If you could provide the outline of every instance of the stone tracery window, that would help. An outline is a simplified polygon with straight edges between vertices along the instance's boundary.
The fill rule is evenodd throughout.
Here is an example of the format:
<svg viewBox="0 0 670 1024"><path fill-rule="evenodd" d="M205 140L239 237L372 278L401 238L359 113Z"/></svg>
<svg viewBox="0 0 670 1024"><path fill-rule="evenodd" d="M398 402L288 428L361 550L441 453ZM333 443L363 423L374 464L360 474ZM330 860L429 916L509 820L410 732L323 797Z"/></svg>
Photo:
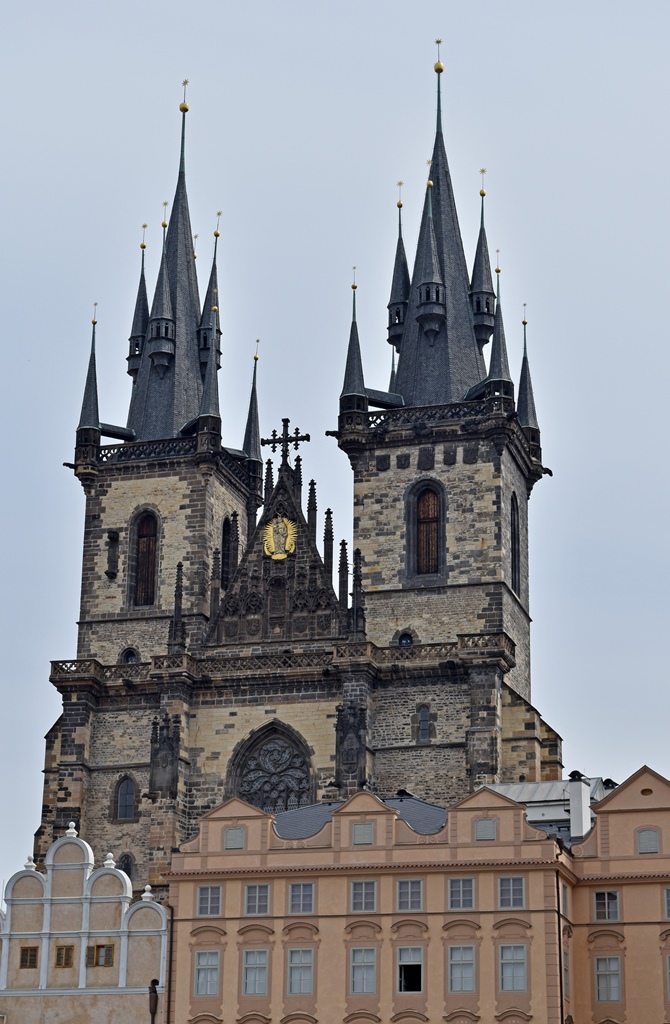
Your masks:
<svg viewBox="0 0 670 1024"><path fill-rule="evenodd" d="M260 736L252 739L247 747L240 752L235 769L233 784L236 795L251 804L271 813L276 813L306 805L314 800L308 749L302 749L298 739L278 728L264 730Z"/></svg>

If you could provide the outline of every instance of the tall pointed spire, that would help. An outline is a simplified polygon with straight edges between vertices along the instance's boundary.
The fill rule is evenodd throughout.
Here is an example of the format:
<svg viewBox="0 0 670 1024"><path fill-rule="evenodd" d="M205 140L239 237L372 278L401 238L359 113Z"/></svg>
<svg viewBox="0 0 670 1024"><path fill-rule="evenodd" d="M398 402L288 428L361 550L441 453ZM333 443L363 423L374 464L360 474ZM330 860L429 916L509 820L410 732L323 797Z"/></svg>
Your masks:
<svg viewBox="0 0 670 1024"><path fill-rule="evenodd" d="M513 386L511 380L507 353L500 295L500 269L497 265L496 269L497 279L497 296L490 364L489 373L487 378L488 382L502 382L511 385L511 394L513 394Z"/></svg>
<svg viewBox="0 0 670 1024"><path fill-rule="evenodd" d="M174 200L165 239L152 315L162 313L161 344L156 340L158 336L150 323L149 344L144 346L131 399L128 423L138 440L177 437L182 426L197 417L201 404L203 380L200 368L197 333L200 320L200 308L193 242L185 180L185 123L188 106L185 100L179 105L182 117L179 170ZM164 322L171 318L172 324Z"/></svg>
<svg viewBox="0 0 670 1024"><path fill-rule="evenodd" d="M214 249L211 269L198 331L198 343L201 372L204 378L211 351L213 352L218 366L220 365L220 341L221 331L220 324L217 264L217 254L218 240L220 236L219 225L221 211L217 211L217 224L214 234ZM217 308L216 319L214 328L212 331L210 311L213 307Z"/></svg>
<svg viewBox="0 0 670 1024"><path fill-rule="evenodd" d="M93 429L97 431L100 429L100 424L98 400L95 343L97 318L92 318L92 334L90 355L78 429Z"/></svg>
<svg viewBox="0 0 670 1024"><path fill-rule="evenodd" d="M389 393L395 394L396 382L396 371L395 352L395 348L392 351L392 364L390 377L389 384Z"/></svg>
<svg viewBox="0 0 670 1024"><path fill-rule="evenodd" d="M470 296L473 314L475 335L481 352L490 339L494 324L495 295L492 280L489 254L484 219L484 199L486 192L483 186L483 177L486 172L484 167L480 172L482 176L482 187L480 191L481 203L481 212L480 227L473 267L470 289Z"/></svg>
<svg viewBox="0 0 670 1024"><path fill-rule="evenodd" d="M142 351L148 327L149 313L145 273L145 256L146 244L144 240L144 235L147 225L143 224L143 238L140 246L141 250L141 270L131 330L131 334L129 338L128 372L135 381L140 364Z"/></svg>
<svg viewBox="0 0 670 1024"><path fill-rule="evenodd" d="M389 314L388 335L389 343L399 348L404 328L410 291L410 279L402 232L402 213L403 203L400 197L397 202L398 214L398 235L390 297L388 305ZM398 185L400 196L403 182L399 180Z"/></svg>
<svg viewBox="0 0 670 1024"><path fill-rule="evenodd" d="M243 450L247 459L255 461L262 465L262 457L261 453L259 419L257 392L257 374L258 356L256 353L254 360L252 383L248 412L243 444Z"/></svg>
<svg viewBox="0 0 670 1024"><path fill-rule="evenodd" d="M417 256L413 272L408 310L400 350L396 388L408 406L435 405L462 401L469 389L485 376L485 367L474 333L469 291L469 281L442 132L440 78L444 68L439 59L434 68L437 75L437 128L430 170L431 188L427 189L422 217ZM418 318L420 302L425 300L425 292L420 292L421 276L425 275L426 257L430 255L430 219L433 223L432 231L442 283L439 299L445 317L435 333L432 321L427 325L431 334L426 334L424 326Z"/></svg>
<svg viewBox="0 0 670 1024"><path fill-rule="evenodd" d="M357 286L355 282L351 285L353 293L352 318L345 371L343 386L340 398L340 407L343 408L343 403L349 408L367 407L367 399L364 380L356 316L356 292Z"/></svg>
<svg viewBox="0 0 670 1024"><path fill-rule="evenodd" d="M218 367L215 359L210 358L207 365L199 414L200 417L220 417L217 372ZM211 307L210 318L210 326L213 335L216 331L216 319L218 311L215 305Z"/></svg>

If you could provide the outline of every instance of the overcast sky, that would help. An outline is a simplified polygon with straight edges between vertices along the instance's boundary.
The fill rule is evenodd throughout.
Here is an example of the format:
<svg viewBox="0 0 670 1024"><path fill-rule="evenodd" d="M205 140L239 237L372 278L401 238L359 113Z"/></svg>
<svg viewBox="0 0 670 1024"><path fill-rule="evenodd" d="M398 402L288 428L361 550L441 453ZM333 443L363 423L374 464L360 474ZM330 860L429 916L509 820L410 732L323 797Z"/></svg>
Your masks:
<svg viewBox="0 0 670 1024"><path fill-rule="evenodd" d="M503 309L514 378L520 369L522 303L527 302L529 350L546 464L554 471L534 488L531 513L532 702L564 738L565 769L622 780L645 762L670 776L667 734L668 419L665 413L670 377L666 272L668 227L668 58L670 5L666 2L491 0L455 3L387 0L193 2L118 0L113 4L35 0L4 11L1 50L4 84L0 283L3 350L2 732L0 742L0 880L22 867L40 819L44 734L59 715L59 697L48 682L50 660L75 656L84 500L81 487L62 463L71 461L89 348L92 302L98 301L100 417L125 424L130 387L125 360L139 270L141 224L147 221L147 273L151 292L158 264L163 199L172 199L178 169L180 80L188 77L187 180L203 295L217 210L222 210L219 267L223 340L222 397L224 444L241 445L256 337L260 338L259 391L262 432L280 426L283 415L314 439L304 452L304 479L317 478L319 513L332 506L337 538L351 535L351 475L347 458L323 432L335 428L350 316L352 264L358 266L358 316L367 386L386 388L390 363L385 327L396 231L396 180L404 179L405 240L411 263L435 128L435 37L442 36L444 131L468 262L472 262L479 216L479 167L486 166L488 245L501 250Z"/></svg>

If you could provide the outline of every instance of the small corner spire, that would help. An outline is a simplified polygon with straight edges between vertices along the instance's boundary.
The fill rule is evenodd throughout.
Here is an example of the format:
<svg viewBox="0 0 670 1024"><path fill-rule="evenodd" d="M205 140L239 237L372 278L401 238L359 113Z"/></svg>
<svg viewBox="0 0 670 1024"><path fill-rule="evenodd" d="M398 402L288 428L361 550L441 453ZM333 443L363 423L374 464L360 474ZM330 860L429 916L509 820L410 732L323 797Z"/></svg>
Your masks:
<svg viewBox="0 0 670 1024"><path fill-rule="evenodd" d="M218 368L216 354L216 326L218 310L217 305L212 305L210 316L210 326L212 338L212 344L205 374L199 417L220 417L217 372Z"/></svg>
<svg viewBox="0 0 670 1024"><path fill-rule="evenodd" d="M440 77L444 70L444 66L440 59L440 45L442 44L442 40L438 38L435 41L437 48L437 61L434 66L434 70L437 75L437 107L436 130L437 134L442 132L441 110L441 79Z"/></svg>
<svg viewBox="0 0 670 1024"><path fill-rule="evenodd" d="M96 361L96 336L97 314L97 303L94 303L94 311L92 321L92 327L91 348L78 430L87 429L100 430L100 425L97 384Z"/></svg>
<svg viewBox="0 0 670 1024"><path fill-rule="evenodd" d="M500 296L500 266L496 265L497 281L497 294L490 365L487 381L494 382L502 382L509 384L511 393L514 393L509 368ZM497 250L497 256L499 256L499 250Z"/></svg>
<svg viewBox="0 0 670 1024"><path fill-rule="evenodd" d="M389 384L389 394L395 394L396 382L396 374L395 351L395 347L392 350L392 363Z"/></svg>
<svg viewBox="0 0 670 1024"><path fill-rule="evenodd" d="M472 271L470 289L470 300L472 309L475 335L481 353L490 339L494 326L495 295L493 287L487 239L484 218L484 200L486 193L484 186L484 177L487 168L480 168L481 182L480 194L481 202L480 228Z"/></svg>
<svg viewBox="0 0 670 1024"><path fill-rule="evenodd" d="M539 427L536 410L527 350L527 333L526 305L524 302L524 308L522 324L523 328L524 347L519 386L518 406L517 410L519 425L530 433L537 433L536 441L531 435L531 440L539 445Z"/></svg>
<svg viewBox="0 0 670 1024"><path fill-rule="evenodd" d="M388 329L388 342L399 351L402 339L410 294L410 277L402 233L402 210L403 206L402 193L403 181L397 181L398 192L397 206L398 210L398 238L396 248L390 297L387 307L389 312Z"/></svg>
<svg viewBox="0 0 670 1024"><path fill-rule="evenodd" d="M145 254L146 246L145 237L147 225L145 222L142 226L141 259L141 270L129 341L129 354L127 358L128 367L127 371L135 381L141 363L143 347L148 327L149 313L145 273Z"/></svg>
<svg viewBox="0 0 670 1024"><path fill-rule="evenodd" d="M254 357L252 383L247 420L243 444L243 450L247 459L255 461L262 465L262 457L261 453L259 419L257 392L257 381L258 351L259 339L256 343L257 348Z"/></svg>
<svg viewBox="0 0 670 1024"><path fill-rule="evenodd" d="M365 388L356 316L356 294L357 286L355 278L351 286L353 295L352 308L352 318L345 371L343 386L340 398L341 408L343 399L354 399L354 403L361 399L367 409L367 398Z"/></svg>

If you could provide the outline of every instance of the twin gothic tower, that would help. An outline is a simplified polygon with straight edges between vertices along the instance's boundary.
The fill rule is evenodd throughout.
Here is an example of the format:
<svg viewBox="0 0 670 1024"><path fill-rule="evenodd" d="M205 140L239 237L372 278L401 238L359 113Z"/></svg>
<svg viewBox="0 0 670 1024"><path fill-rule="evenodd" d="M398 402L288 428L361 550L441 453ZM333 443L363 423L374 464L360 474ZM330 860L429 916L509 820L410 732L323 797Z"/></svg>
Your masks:
<svg viewBox="0 0 670 1024"><path fill-rule="evenodd" d="M483 215L471 277L467 271L442 133L438 65L437 132L412 274L399 230L388 310L388 339L398 357L387 392L365 384L354 308L336 431L330 432L349 458L354 476L353 551L334 543L332 515L326 510L319 549L315 482L308 483L304 512L300 435L287 421L261 438L254 366L247 420L239 449L222 443L217 377L222 355L216 247L204 301L200 303L185 178L185 102L178 181L151 308L142 264L127 361L133 387L125 428L100 421L95 360L95 328L73 466L86 495L78 658L52 663L51 680L63 697L63 713L47 736L43 819L35 840L39 858L73 819L99 852L122 851L121 863L136 885L159 884L175 850L196 831L200 816L233 794L276 814L320 800L338 800L365 786L385 797L403 791L440 804L454 803L481 783L560 778L561 741L530 704L527 498L544 471L528 361L525 351L517 399L508 364L500 298L493 287Z"/></svg>

